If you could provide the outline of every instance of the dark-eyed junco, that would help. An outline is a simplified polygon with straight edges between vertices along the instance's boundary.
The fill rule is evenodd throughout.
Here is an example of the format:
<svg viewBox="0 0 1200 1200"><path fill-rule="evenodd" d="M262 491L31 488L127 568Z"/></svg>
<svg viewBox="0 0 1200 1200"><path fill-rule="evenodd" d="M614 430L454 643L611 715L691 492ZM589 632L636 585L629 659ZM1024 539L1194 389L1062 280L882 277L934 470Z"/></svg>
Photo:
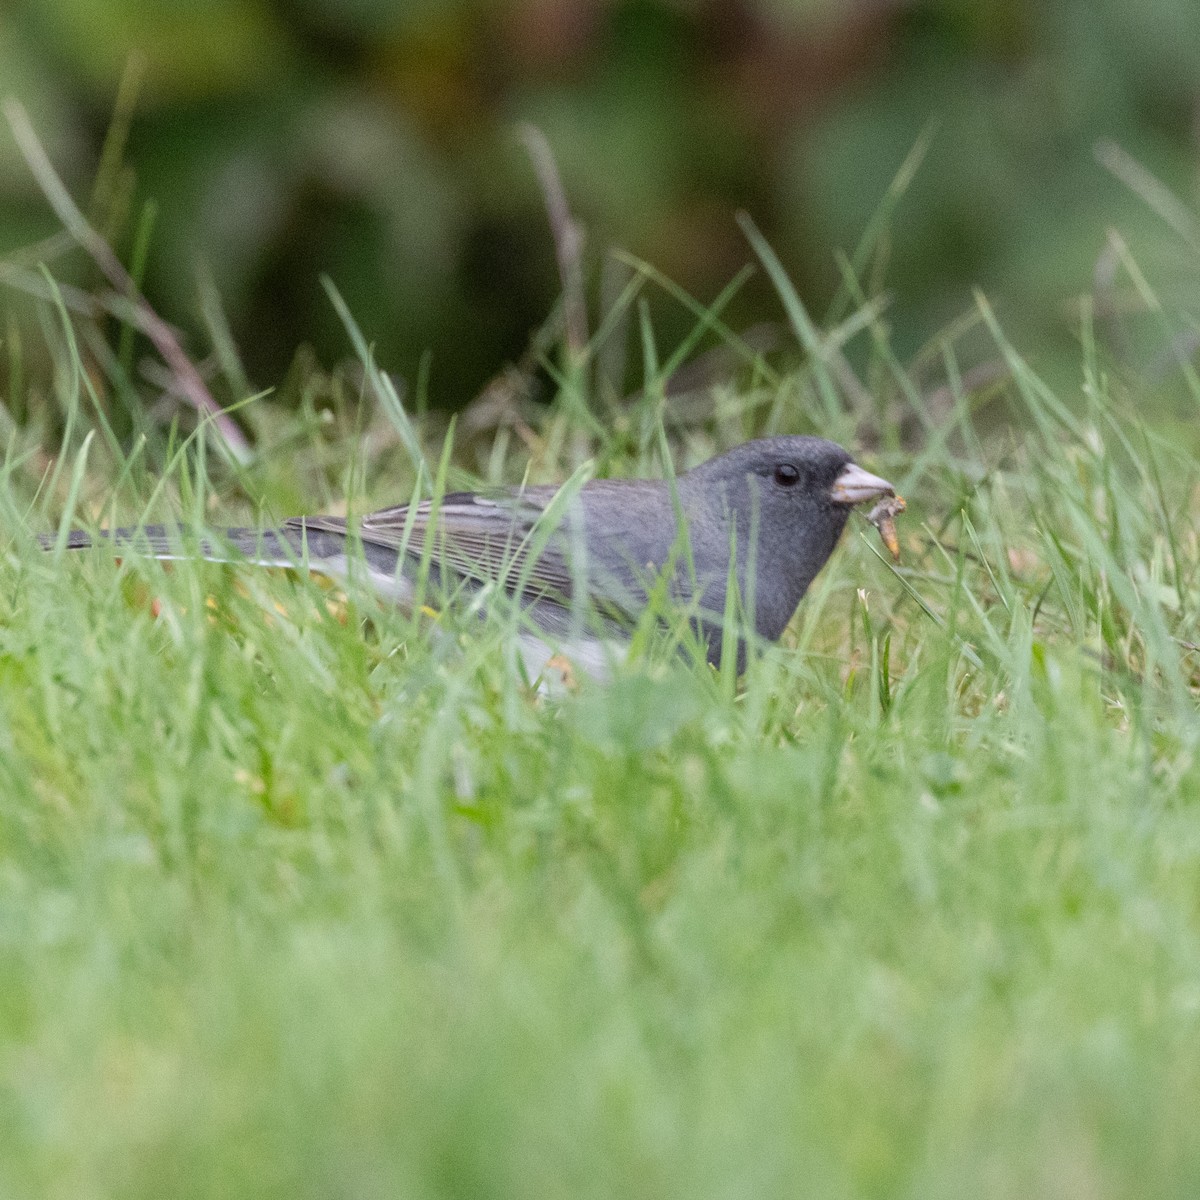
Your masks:
<svg viewBox="0 0 1200 1200"><path fill-rule="evenodd" d="M587 671L603 673L655 595L688 612L710 662L718 664L730 617L769 642L778 639L813 579L832 553L853 505L894 495L893 485L857 466L841 446L813 437L781 436L747 442L669 481L592 479L570 495L553 486L533 486L500 494L451 493L438 501L374 511L348 527L345 519L327 516L294 517L275 529L233 528L203 537L180 527L150 526L102 533L125 550L161 558L199 557L303 568L335 576L349 575L360 561L377 590L405 606L432 597L473 601L504 593L517 599L524 614L521 649L533 675L552 654L562 652ZM93 544L90 534L72 530L65 544L71 549ZM738 637L738 669L745 665L745 641ZM419 578L428 586L425 595L415 596ZM55 535L43 535L43 546L55 545ZM737 597L727 597L730 581L737 585Z"/></svg>

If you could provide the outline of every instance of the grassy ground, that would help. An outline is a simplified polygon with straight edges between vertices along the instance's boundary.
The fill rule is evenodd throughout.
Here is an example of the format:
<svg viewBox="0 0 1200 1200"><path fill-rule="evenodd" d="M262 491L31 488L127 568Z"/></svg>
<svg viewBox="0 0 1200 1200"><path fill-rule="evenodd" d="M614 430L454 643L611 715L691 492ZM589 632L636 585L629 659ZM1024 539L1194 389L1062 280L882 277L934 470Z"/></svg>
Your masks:
<svg viewBox="0 0 1200 1200"><path fill-rule="evenodd" d="M857 520L781 646L762 655L742 683L677 664L653 645L609 686L537 697L504 668L504 626L454 626L442 637L351 588L345 594L284 573L38 554L24 534L72 507L86 519L179 512L243 519L249 494L277 512L317 507L339 491L376 501L405 497L417 478L399 437L372 458L356 428L300 411L242 474L189 458L159 495L141 458L123 466L99 435L82 458L88 380L59 371L72 431L61 471L28 506L38 463L11 451L4 486L11 530L0 569L0 1193L5 1196L554 1197L1193 1197L1200 1193L1200 733L1193 648L1200 606L1195 465L1084 352L1082 398L1059 400L998 339L1012 424L988 437L960 402L904 448L884 419L864 463L898 481L910 499L900 571L883 561L873 531ZM853 421L822 406L830 383L819 366L729 399L723 417L669 439L682 465L758 429L815 430L852 441ZM651 393L642 424L602 442L567 404L546 415L531 470L559 479L589 452L612 474L657 469ZM451 460L463 477L519 478L529 459L516 438ZM436 461L442 437L431 418L412 431Z"/></svg>

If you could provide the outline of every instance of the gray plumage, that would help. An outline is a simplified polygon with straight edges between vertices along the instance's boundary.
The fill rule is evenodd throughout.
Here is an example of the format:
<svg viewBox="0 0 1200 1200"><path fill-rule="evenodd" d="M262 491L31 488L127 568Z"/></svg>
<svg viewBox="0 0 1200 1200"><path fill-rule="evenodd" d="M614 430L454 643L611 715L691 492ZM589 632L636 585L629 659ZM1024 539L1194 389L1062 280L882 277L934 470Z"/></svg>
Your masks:
<svg viewBox="0 0 1200 1200"><path fill-rule="evenodd" d="M665 586L671 600L684 607L702 638L709 662L720 662L731 566L740 593L733 601L763 640L776 641L838 541L852 504L893 492L891 485L855 466L845 449L822 439L793 436L750 441L677 477L674 483L646 480L592 480L555 512L546 513L560 489L543 485L497 494L453 493L431 502L385 509L363 517L349 532L345 520L329 516L295 517L273 530L234 528L210 536L166 526L111 530L99 535L126 551L164 558L202 558L304 568L341 577L361 558L374 585L402 604L411 603L423 556L432 597L474 594L489 585L516 597L549 648L571 652L580 639L622 641L647 606L653 588ZM82 548L94 542L86 532L70 531L67 548ZM738 664L744 667L745 641L739 636ZM43 546L54 546L55 535L42 535Z"/></svg>

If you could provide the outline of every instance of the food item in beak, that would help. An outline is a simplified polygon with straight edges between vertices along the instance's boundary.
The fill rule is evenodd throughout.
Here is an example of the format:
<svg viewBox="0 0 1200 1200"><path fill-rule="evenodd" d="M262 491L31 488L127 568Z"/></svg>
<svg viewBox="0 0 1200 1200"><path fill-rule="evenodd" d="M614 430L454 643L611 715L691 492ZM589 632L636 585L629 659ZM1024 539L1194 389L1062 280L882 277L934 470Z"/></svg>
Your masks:
<svg viewBox="0 0 1200 1200"><path fill-rule="evenodd" d="M895 518L906 510L906 502L900 495L895 494L882 497L865 518L876 527L885 546L896 563L900 561L900 547L895 525Z"/></svg>

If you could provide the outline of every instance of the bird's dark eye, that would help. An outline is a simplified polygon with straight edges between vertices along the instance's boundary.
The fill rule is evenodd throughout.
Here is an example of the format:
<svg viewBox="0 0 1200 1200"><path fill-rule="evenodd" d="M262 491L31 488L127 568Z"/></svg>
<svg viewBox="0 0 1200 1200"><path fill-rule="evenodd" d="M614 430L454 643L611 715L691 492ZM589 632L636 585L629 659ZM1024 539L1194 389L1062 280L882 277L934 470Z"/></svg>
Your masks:
<svg viewBox="0 0 1200 1200"><path fill-rule="evenodd" d="M800 472L795 466L789 463L781 463L774 468L774 482L783 487L792 487L800 480Z"/></svg>

